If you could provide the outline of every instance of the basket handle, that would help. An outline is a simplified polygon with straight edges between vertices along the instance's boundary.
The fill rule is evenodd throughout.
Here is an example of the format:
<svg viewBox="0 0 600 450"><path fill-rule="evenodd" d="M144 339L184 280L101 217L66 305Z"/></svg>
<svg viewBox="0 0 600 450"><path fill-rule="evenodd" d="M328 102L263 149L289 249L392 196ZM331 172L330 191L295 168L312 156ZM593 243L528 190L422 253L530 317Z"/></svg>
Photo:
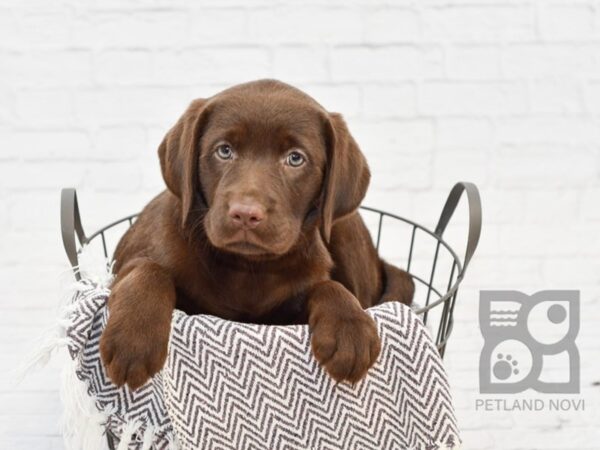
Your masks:
<svg viewBox="0 0 600 450"><path fill-rule="evenodd" d="M64 188L61 192L61 230L63 245L70 263L74 270L76 279L81 280L77 268L79 263L77 249L76 236L80 246L88 242L83 230L78 204L76 190L73 188Z"/></svg>
<svg viewBox="0 0 600 450"><path fill-rule="evenodd" d="M458 204L463 192L466 192L467 196L469 211L469 223L467 243L463 267L465 271L477 247L481 233L482 219L482 209L479 191L475 184L468 182L457 182L449 194L441 214L435 230L436 235L441 238Z"/></svg>

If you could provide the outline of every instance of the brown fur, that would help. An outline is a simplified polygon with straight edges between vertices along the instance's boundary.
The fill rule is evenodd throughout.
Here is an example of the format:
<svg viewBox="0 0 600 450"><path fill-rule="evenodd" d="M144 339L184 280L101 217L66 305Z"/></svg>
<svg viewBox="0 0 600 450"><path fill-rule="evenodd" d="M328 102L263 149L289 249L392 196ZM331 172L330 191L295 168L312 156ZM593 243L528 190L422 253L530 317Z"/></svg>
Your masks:
<svg viewBox="0 0 600 450"><path fill-rule="evenodd" d="M110 318L101 339L101 354L111 380L117 384L138 388L163 367L166 355L171 314L175 306L189 313L207 313L231 320L270 324L308 323L312 333L312 348L317 359L334 379L354 382L362 378L379 354L380 344L374 323L363 309L392 298L410 304L415 289L409 274L380 260L365 225L356 211L365 194L370 177L367 163L339 114L329 113L303 92L277 81L263 80L233 87L208 99L195 100L158 147L161 167L168 189L151 201L121 240L115 253L115 277L109 302ZM290 165L291 150L306 157L300 167Z"/></svg>

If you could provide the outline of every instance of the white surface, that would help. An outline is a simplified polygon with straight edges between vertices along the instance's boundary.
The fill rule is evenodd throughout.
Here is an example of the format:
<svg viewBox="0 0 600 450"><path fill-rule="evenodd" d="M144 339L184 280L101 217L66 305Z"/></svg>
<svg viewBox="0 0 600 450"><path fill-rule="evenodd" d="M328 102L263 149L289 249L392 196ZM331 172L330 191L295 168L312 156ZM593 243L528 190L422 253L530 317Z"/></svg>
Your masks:
<svg viewBox="0 0 600 450"><path fill-rule="evenodd" d="M451 184L460 179L472 180L481 187L485 220L481 244L458 299L455 332L446 355L466 449L598 448L600 388L590 385L600 379L600 232L600 1L379 0L278 2L260 0L192 1L185 0L83 1L0 0L0 449L62 449L58 425L60 405L57 393L59 360L16 388L8 383L7 371L30 346L28 340L51 322L59 291L59 275L68 269L59 234L59 189L65 185L78 187L85 229L89 231L139 208L163 187L155 151L161 139L192 98L209 95L233 83L261 77L277 77L302 87L329 108L343 113L370 162L373 178L367 204L391 210L433 228ZM586 401L586 412L476 412L477 366L482 341L477 324L478 290L495 288L518 289L529 293L550 288L582 289L582 324L578 340L582 363L582 394ZM462 252L466 209L461 206L447 236Z"/></svg>

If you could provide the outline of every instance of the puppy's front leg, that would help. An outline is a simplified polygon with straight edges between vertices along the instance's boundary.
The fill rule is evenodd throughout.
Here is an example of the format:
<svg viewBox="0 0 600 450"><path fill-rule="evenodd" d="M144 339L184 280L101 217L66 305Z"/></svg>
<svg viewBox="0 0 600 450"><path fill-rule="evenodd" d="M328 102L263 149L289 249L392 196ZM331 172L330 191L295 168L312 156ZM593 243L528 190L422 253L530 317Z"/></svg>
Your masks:
<svg viewBox="0 0 600 450"><path fill-rule="evenodd" d="M317 360L334 379L338 381L346 380L353 383L362 379L378 357L381 346L374 321L362 308L358 300L341 284L335 281L325 281L319 283L312 288L309 294L308 301L309 324L312 334L312 350Z"/></svg>
<svg viewBox="0 0 600 450"><path fill-rule="evenodd" d="M152 376L162 368L166 359L172 313L175 307L176 297L174 284L169 274L159 265L147 258L135 258L124 265L119 272L112 288L108 303L109 311L109 319L100 341L100 352L108 375L115 385L121 386L127 383L132 390L143 385Z"/></svg>

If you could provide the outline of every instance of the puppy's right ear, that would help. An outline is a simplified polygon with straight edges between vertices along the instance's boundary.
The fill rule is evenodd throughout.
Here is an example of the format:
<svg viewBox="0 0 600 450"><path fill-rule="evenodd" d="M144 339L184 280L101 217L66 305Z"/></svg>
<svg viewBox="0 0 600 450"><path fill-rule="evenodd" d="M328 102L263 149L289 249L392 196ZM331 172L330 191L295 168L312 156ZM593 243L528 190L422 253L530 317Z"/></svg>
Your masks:
<svg viewBox="0 0 600 450"><path fill-rule="evenodd" d="M344 120L339 113L328 113L325 123L326 123L325 133L327 150L327 166L321 196L321 233L326 243L330 240L331 230L335 220L353 212L358 208L366 193L370 178L370 173L367 162L358 145L350 133Z"/></svg>
<svg viewBox="0 0 600 450"><path fill-rule="evenodd" d="M159 147L158 152L163 177L169 190L178 197L181 203L182 225L186 224L192 209L206 207L206 203L201 189L199 177L199 168L200 138L208 116L206 105L207 99L198 99L193 101L182 116L166 135Z"/></svg>

